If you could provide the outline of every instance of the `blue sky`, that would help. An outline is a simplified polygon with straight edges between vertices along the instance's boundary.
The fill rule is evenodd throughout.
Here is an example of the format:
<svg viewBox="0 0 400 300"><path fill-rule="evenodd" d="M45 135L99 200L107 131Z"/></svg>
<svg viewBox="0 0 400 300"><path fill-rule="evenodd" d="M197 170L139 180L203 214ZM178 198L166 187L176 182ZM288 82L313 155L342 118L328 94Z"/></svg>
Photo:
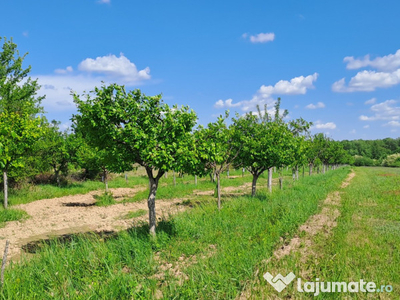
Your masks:
<svg viewBox="0 0 400 300"><path fill-rule="evenodd" d="M0 35L14 40L21 53L29 52L24 66L32 65L31 77L39 80L46 98L43 102L48 118L60 120L65 128L76 111L70 93L71 89L79 93L91 90L102 82L125 84L128 89L140 88L145 94L152 95L161 93L168 104L188 105L196 111L201 124L212 122L227 109L242 114L255 108L257 104L272 106L277 97L282 98L282 108L288 109L290 118L302 117L314 123L312 133L323 132L335 139L374 139L400 136L400 25L398 21L400 1L246 1L157 1L87 0L29 1L1 1Z"/></svg>

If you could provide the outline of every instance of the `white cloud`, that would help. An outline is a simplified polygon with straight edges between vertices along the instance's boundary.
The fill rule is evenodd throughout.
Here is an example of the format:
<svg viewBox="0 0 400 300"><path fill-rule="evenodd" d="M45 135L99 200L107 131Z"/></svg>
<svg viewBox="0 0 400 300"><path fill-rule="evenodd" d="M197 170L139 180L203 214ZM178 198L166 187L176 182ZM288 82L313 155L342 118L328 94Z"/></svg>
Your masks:
<svg viewBox="0 0 400 300"><path fill-rule="evenodd" d="M104 4L110 4L111 2L111 0L100 0L96 2L99 2L97 3Z"/></svg>
<svg viewBox="0 0 400 300"><path fill-rule="evenodd" d="M264 104L271 105L276 101L270 96L275 95L289 95L306 94L307 90L314 88L313 82L317 80L318 76L318 72L312 75L295 77L289 81L285 80L281 80L274 85L275 86L270 85L268 86L262 85L256 93L251 100L246 100L235 103L234 104L231 98L225 101L219 100L215 103L214 107L220 108L235 107L240 107L244 111L248 111L256 108L257 105L263 106Z"/></svg>
<svg viewBox="0 0 400 300"><path fill-rule="evenodd" d="M306 94L307 89L314 88L313 83L318 77L318 73L314 73L313 75L305 76L307 77L302 76L296 77L289 81L285 80L281 80L273 86L269 85L269 86L262 85L259 90L259 93L267 95L276 94L294 95L297 94Z"/></svg>
<svg viewBox="0 0 400 300"><path fill-rule="evenodd" d="M226 101L219 99L214 105L215 108L227 108L236 107L242 105L239 103L233 104L232 101L234 100L230 99L224 100Z"/></svg>
<svg viewBox="0 0 400 300"><path fill-rule="evenodd" d="M371 67L381 71L393 71L400 68L400 49L394 54L390 54L386 56L380 57L370 60L370 55L367 55L360 59L356 59L352 56L345 57L343 61L347 63L346 69L357 69L367 67Z"/></svg>
<svg viewBox="0 0 400 300"><path fill-rule="evenodd" d="M348 133L352 134L356 134L356 130L354 129L353 129Z"/></svg>
<svg viewBox="0 0 400 300"><path fill-rule="evenodd" d="M122 80L125 84L131 84L143 80L147 80L151 78L150 74L150 70L147 66L145 69L138 71L136 65L127 58L121 53L119 58L113 55L98 57L96 59L88 58L81 62L78 67L81 71L92 73L96 73L103 74L109 77Z"/></svg>
<svg viewBox="0 0 400 300"><path fill-rule="evenodd" d="M67 111L71 112L76 110L71 94L71 90L81 95L84 92L89 92L96 87L100 87L103 81L106 84L115 82L121 84L132 85L140 84L142 81L150 79L149 68L138 71L135 65L129 59L122 55L119 58L113 55L109 55L93 59L87 58L80 63L77 72L71 65L63 69L56 69L54 75L33 75L32 78L38 78L38 83L42 86L38 94L47 96L42 103L46 111L50 112L61 111Z"/></svg>
<svg viewBox="0 0 400 300"><path fill-rule="evenodd" d="M326 105L322 102L318 102L316 105L312 104L312 103L306 106L305 108L307 109L311 109L324 108L325 106Z"/></svg>
<svg viewBox="0 0 400 300"><path fill-rule="evenodd" d="M372 105L370 109L374 114L375 115L369 116L362 115L358 118L362 121L369 121L382 120L393 121L400 120L400 106L396 106L396 104L400 101L394 100L386 100L386 101L376 104Z"/></svg>
<svg viewBox="0 0 400 300"><path fill-rule="evenodd" d="M37 75L39 85L41 85L41 88L37 94L41 96L46 95L46 98L41 102L47 112L62 111L75 111L75 105L73 102L73 98L71 95L71 90L81 95L84 91L89 92L94 89L95 86L101 86L102 79L83 75Z"/></svg>
<svg viewBox="0 0 400 300"><path fill-rule="evenodd" d="M25 37L28 37L29 36L29 32L27 31L25 31L21 34Z"/></svg>
<svg viewBox="0 0 400 300"><path fill-rule="evenodd" d="M391 121L389 122L384 124L383 126L399 127L400 127L400 122L398 121Z"/></svg>
<svg viewBox="0 0 400 300"><path fill-rule="evenodd" d="M250 36L246 33L245 33L241 36L246 39L248 36L250 40L250 42L255 43L263 43L272 42L275 38L275 34L273 33L261 33L254 35L250 35Z"/></svg>
<svg viewBox="0 0 400 300"><path fill-rule="evenodd" d="M322 122L318 120L313 124L312 128L319 129L332 129L332 130L336 128L336 124L332 122L322 123Z"/></svg>
<svg viewBox="0 0 400 300"><path fill-rule="evenodd" d="M370 105L376 103L377 98L376 100L376 98L372 98L364 102L365 105Z"/></svg>
<svg viewBox="0 0 400 300"><path fill-rule="evenodd" d="M370 126L371 125L367 125L363 126L364 129L368 129Z"/></svg>
<svg viewBox="0 0 400 300"><path fill-rule="evenodd" d="M374 91L378 88L387 88L396 85L400 83L400 69L390 73L384 72L368 71L366 70L359 72L353 77L351 79L346 87L345 78L343 78L336 82L332 86L332 90L335 92L349 92L366 91L364 92Z"/></svg>
<svg viewBox="0 0 400 300"><path fill-rule="evenodd" d="M65 74L73 72L73 68L70 66L69 66L65 69L56 69L54 72L57 74Z"/></svg>
<svg viewBox="0 0 400 300"><path fill-rule="evenodd" d="M395 54L391 54L371 60L369 55L367 55L362 58L356 59L352 56L345 57L343 61L347 63L346 69L356 69L370 67L377 70L364 70L359 72L353 77L352 77L347 85L346 84L345 77L335 82L332 86L332 90L335 92L369 92L374 91L379 88L388 88L400 84L400 48Z"/></svg>

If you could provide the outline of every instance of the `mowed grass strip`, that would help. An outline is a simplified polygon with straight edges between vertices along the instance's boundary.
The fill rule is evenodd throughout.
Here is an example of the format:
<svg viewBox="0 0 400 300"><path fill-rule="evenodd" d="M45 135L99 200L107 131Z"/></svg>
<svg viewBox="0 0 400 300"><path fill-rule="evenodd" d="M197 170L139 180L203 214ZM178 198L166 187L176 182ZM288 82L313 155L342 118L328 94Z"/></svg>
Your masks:
<svg viewBox="0 0 400 300"><path fill-rule="evenodd" d="M291 254L272 266L274 270L279 271L284 275L292 271L302 279L303 284L307 281L315 282L317 277L322 282L358 282L362 279L366 282L375 282L379 290L384 285L392 285L393 292L365 293L361 292L355 293L320 293L318 299L400 299L400 275L399 271L400 259L400 168L372 168L360 167L355 169L356 175L348 186L341 191L341 204L338 208L341 214L337 220L337 225L327 239L323 233L315 236L314 243L310 251L315 254L306 261L296 253ZM313 293L297 293L297 283L293 283L279 294L271 288L271 294L277 295L284 298L294 294L296 299L309 299L314 298Z"/></svg>
<svg viewBox="0 0 400 300"><path fill-rule="evenodd" d="M328 173L304 178L289 188L274 191L271 195L262 191L254 198L246 196L236 197L224 202L222 210L218 211L213 198L169 219L159 222L156 240L149 237L147 225L136 227L109 238L92 235L79 235L70 239L65 243L55 240L30 259L12 264L6 268L4 287L0 292L2 299L172 299L233 299L239 295L248 281L252 280L257 264L271 255L281 236L290 238L301 224L318 211L318 205L330 192L338 188L349 172L349 168L342 168Z"/></svg>

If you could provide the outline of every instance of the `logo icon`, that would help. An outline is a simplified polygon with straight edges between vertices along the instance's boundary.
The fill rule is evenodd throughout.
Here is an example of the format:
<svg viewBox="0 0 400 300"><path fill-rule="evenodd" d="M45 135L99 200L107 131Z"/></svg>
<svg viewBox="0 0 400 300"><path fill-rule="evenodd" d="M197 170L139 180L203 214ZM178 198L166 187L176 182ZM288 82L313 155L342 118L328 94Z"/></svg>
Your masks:
<svg viewBox="0 0 400 300"><path fill-rule="evenodd" d="M278 274L274 279L273 276L268 272L263 275L263 276L268 282L270 284L279 292L281 292L287 285L291 283L296 276L295 276L293 272L290 273L285 277L280 274Z"/></svg>

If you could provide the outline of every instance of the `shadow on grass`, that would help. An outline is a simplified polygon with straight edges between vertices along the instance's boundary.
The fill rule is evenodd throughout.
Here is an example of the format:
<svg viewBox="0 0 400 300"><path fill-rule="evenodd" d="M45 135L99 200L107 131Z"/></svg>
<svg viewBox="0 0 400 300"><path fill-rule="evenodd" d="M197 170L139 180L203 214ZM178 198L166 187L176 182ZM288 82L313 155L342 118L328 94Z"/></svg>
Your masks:
<svg viewBox="0 0 400 300"><path fill-rule="evenodd" d="M35 254L41 252L47 247L53 245L63 245L67 246L82 239L98 242L101 238L101 242L104 242L112 240L116 240L123 234L127 234L134 239L148 240L155 239L149 235L149 225L143 222L128 229L117 232L112 230L94 231L83 232L81 233L65 234L55 237L33 241L32 241L20 247L26 253ZM175 225L173 220L160 220L157 225L157 234L162 234L171 237L176 235Z"/></svg>

